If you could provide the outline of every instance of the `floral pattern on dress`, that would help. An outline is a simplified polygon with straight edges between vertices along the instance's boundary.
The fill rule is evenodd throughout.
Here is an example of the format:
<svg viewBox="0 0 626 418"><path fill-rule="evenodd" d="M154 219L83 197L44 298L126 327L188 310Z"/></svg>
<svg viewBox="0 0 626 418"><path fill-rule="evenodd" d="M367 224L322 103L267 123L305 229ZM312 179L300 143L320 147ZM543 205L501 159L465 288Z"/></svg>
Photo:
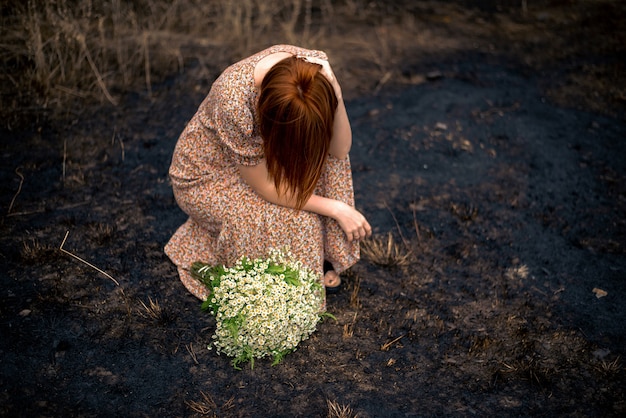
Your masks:
<svg viewBox="0 0 626 418"><path fill-rule="evenodd" d="M327 59L326 53L287 45L275 45L228 67L214 83L209 93L182 133L176 145L169 172L176 201L189 218L174 234L165 247L165 252L177 267L181 281L192 294L203 300L208 296L207 289L190 275L191 263L198 261L213 264L231 265L243 255L252 258L265 258L270 248L289 248L295 258L322 276L324 259L329 260L340 274L359 260L359 242L349 242L336 220L310 212L283 207L264 200L240 177L237 165L257 165L263 157L263 144L256 121L256 108L257 90L254 80L254 68L261 59L276 52ZM329 156L315 193L354 206L352 176L349 158L342 160Z"/></svg>

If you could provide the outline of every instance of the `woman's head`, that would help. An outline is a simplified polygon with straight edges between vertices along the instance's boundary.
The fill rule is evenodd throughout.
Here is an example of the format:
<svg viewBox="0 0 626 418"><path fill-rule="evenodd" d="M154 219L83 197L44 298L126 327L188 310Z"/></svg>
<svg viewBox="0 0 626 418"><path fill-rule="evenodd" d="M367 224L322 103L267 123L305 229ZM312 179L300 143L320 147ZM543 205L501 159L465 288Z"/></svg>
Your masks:
<svg viewBox="0 0 626 418"><path fill-rule="evenodd" d="M331 84L320 72L320 66L295 57L289 57L275 64L263 78L258 103L258 115L261 135L263 139L265 156L269 173L279 191L292 193L296 200L296 207L301 208L312 194L319 179L329 151L335 112L337 107L337 99Z"/></svg>

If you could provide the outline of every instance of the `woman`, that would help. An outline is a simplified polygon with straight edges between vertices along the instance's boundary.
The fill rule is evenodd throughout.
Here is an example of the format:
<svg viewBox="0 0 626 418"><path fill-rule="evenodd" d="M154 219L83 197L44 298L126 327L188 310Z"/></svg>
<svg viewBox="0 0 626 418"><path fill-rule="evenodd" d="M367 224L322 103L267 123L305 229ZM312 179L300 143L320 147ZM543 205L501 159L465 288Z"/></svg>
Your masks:
<svg viewBox="0 0 626 418"><path fill-rule="evenodd" d="M354 208L351 171L348 155L351 146L352 134L340 88L323 52L286 45L277 45L262 51L227 68L214 83L208 95L181 135L174 151L170 172L175 197L179 206L190 218L179 228L165 247L165 252L177 266L181 280L190 292L202 300L208 296L206 288L190 276L189 269L195 260L211 264L231 265L243 255L253 258L266 257L268 249L289 247L292 254L306 266L319 272L328 290L335 289L341 284L339 274L359 260L358 240L370 235L371 228L364 216Z"/></svg>

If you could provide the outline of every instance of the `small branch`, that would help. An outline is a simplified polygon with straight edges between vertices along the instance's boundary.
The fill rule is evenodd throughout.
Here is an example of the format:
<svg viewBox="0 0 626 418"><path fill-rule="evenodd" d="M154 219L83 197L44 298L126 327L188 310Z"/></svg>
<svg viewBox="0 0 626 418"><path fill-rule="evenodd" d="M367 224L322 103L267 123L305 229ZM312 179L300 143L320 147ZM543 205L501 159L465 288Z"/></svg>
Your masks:
<svg viewBox="0 0 626 418"><path fill-rule="evenodd" d="M118 102L112 97L107 88L103 78L100 73L93 59L92 58L86 43L85 36L82 34L78 34L76 38L82 48L89 65L91 68L96 78L96 80L103 93L110 103L116 106Z"/></svg>
<svg viewBox="0 0 626 418"><path fill-rule="evenodd" d="M39 208L41 209L32 210L28 211L16 212L8 214L7 213L7 217L13 217L29 215L46 212L44 211L47 209L43 208Z"/></svg>
<svg viewBox="0 0 626 418"><path fill-rule="evenodd" d="M413 208L413 221L416 233L416 235L418 240L418 244L421 245L421 235L419 229L419 225L417 221L415 208L414 210Z"/></svg>
<svg viewBox="0 0 626 418"><path fill-rule="evenodd" d="M391 215L395 223L399 233L400 237L402 240L404 245L407 247L409 246L408 242L403 235L402 232L401 228L398 221L394 214L391 210L387 204L386 200L384 203L384 204L387 209Z"/></svg>
<svg viewBox="0 0 626 418"><path fill-rule="evenodd" d="M148 93L148 97L152 98L151 79L150 59L149 50L148 34L145 30L143 33L144 61L144 67L146 87Z"/></svg>
<svg viewBox="0 0 626 418"><path fill-rule="evenodd" d="M120 144L121 150L121 156L123 162L125 159L125 149L123 141L121 137L119 136L117 136L117 138ZM116 135L116 130L115 128L113 133L112 140L111 146L112 145L113 145L115 141Z"/></svg>
<svg viewBox="0 0 626 418"><path fill-rule="evenodd" d="M62 252L76 259L94 269L104 275L111 280L118 286L119 286L119 282L110 275L107 273L88 262L68 251L63 248L63 246L65 243L69 235L69 231L67 231L62 243L61 244L59 248Z"/></svg>
<svg viewBox="0 0 626 418"><path fill-rule="evenodd" d="M20 194L24 180L24 177L19 170L20 170L20 166L15 169L15 173L20 177L20 181L17 192L16 192L11 201L8 210L7 215L9 215L10 214L15 201L18 195Z"/></svg>
<svg viewBox="0 0 626 418"><path fill-rule="evenodd" d="M386 343L381 346L381 351L388 351L390 347L404 337L407 334L404 334Z"/></svg>
<svg viewBox="0 0 626 418"><path fill-rule="evenodd" d="M62 179L63 185L65 185L66 175L66 170L67 150L67 139L64 139L63 148L63 153L62 172Z"/></svg>
<svg viewBox="0 0 626 418"><path fill-rule="evenodd" d="M197 361L197 356L193 348L193 344L191 343L189 343L189 344L185 346L188 352L191 356L195 364L199 364L198 359Z"/></svg>

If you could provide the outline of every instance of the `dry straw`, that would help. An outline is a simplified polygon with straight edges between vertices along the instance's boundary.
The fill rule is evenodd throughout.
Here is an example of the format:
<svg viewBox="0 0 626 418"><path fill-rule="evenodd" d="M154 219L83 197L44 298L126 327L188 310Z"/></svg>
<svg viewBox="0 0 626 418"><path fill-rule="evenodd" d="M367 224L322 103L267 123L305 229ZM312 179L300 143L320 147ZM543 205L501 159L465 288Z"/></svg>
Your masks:
<svg viewBox="0 0 626 418"><path fill-rule="evenodd" d="M81 262L94 269L108 278L112 281L118 286L119 286L119 282L109 274L90 263L68 251L63 248L64 245L69 235L69 231L67 231L65 236L59 248L60 251L72 257Z"/></svg>
<svg viewBox="0 0 626 418"><path fill-rule="evenodd" d="M410 264L412 254L405 246L401 246L395 242L392 234L390 231L387 235L386 239L382 237L375 237L365 240L361 244L361 251L364 257L374 263L383 266L405 266Z"/></svg>
<svg viewBox="0 0 626 418"><path fill-rule="evenodd" d="M333 11L330 0L314 5L312 0L217 0L208 2L155 0L141 0L130 2L115 0L108 2L56 0L9 1L3 6L1 51L4 58L0 78L2 89L10 87L14 94L2 94L3 100L12 100L12 104L2 103L2 108L18 106L25 108L64 108L69 101L94 99L116 104L124 92L145 86L148 97L152 96L152 84L182 69L190 61L205 63L208 56L214 70L263 46L275 41L303 44L313 43L323 32L324 22L328 22ZM321 14L313 14L314 7L322 10Z"/></svg>

